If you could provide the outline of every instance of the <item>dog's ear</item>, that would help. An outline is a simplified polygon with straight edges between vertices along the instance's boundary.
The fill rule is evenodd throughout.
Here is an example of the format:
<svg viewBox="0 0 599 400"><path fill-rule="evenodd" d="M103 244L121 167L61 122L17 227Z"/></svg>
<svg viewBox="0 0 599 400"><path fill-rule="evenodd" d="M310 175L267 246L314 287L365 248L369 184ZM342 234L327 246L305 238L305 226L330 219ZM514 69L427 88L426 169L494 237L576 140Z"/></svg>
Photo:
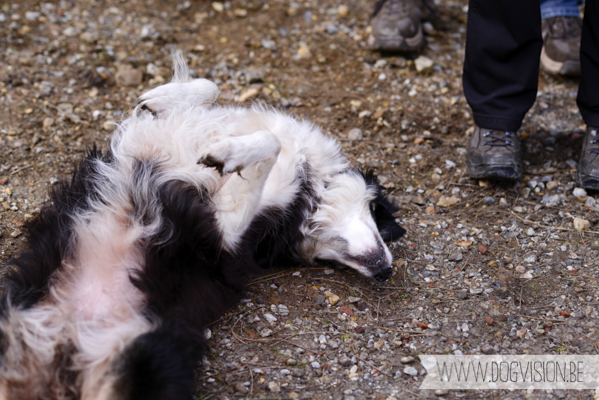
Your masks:
<svg viewBox="0 0 599 400"><path fill-rule="evenodd" d="M379 184L372 170L368 170L365 172L361 172L368 186L376 189L376 197L371 203L370 208L380 234L383 240L388 242L393 241L398 239L406 233L405 229L396 223L396 219L393 214L399 210L399 208L387 195L384 188Z"/></svg>
<svg viewBox="0 0 599 400"><path fill-rule="evenodd" d="M389 199L381 186L379 186L380 195L374 200L372 205L375 222L383 240L388 242L397 240L406 233L405 229L395 222L396 219L393 214L400 209Z"/></svg>

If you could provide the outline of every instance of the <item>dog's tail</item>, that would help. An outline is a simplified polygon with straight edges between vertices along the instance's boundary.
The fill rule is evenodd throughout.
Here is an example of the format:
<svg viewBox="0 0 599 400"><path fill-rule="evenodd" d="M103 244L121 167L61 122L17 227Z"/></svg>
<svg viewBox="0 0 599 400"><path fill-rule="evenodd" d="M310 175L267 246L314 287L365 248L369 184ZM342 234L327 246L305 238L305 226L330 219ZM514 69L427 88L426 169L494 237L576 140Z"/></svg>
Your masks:
<svg viewBox="0 0 599 400"><path fill-rule="evenodd" d="M191 75L186 61L184 57L182 52L175 47L171 47L171 55L173 63L173 77L171 82L178 83L186 83L191 81Z"/></svg>

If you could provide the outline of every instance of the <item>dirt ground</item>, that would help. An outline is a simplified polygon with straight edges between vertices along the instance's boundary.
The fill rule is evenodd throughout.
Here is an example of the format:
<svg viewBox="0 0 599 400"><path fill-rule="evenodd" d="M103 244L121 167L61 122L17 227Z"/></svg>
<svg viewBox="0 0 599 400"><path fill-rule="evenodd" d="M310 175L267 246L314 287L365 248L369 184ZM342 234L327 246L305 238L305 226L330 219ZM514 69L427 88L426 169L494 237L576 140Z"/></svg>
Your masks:
<svg viewBox="0 0 599 400"><path fill-rule="evenodd" d="M246 0L225 3L175 0L40 1L24 0L0 4L0 269L23 244L22 223L39 212L52 185L67 177L87 147L108 144L113 123L129 113L138 95L170 79L170 45L183 50L195 76L212 79L220 86L222 103L263 101L315 122L340 141L353 166L375 168L382 183L402 206L398 217L409 234L391 246L395 259L394 277L384 283L368 280L350 271L336 271L316 266L277 269L251 283L245 300L211 327L213 350L198 378L197 399L267 398L345 399L462 398L593 398L593 391L419 391L425 371L416 357L420 354L599 354L599 226L599 210L595 194L576 190L574 175L584 127L575 102L578 81L541 74L537 102L526 117L522 130L525 167L523 182L508 184L471 180L465 174L467 137L473 121L460 85L468 1L441 1L433 22L426 25L427 45L419 54L378 54L367 49L368 19L374 3L361 0L332 1Z"/></svg>

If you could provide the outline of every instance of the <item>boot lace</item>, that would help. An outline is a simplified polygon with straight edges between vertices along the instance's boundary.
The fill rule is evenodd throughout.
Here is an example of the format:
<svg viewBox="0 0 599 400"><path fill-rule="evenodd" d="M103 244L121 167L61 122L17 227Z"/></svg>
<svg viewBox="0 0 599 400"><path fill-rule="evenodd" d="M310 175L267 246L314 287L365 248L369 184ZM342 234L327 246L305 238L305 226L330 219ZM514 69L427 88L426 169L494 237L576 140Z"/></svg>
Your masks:
<svg viewBox="0 0 599 400"><path fill-rule="evenodd" d="M514 138L515 134L509 131L505 131L503 136L499 136L493 135L493 131L487 131L481 136L491 139L484 142L483 145L492 146L499 146L503 147L508 146L514 146L514 141L508 138ZM498 132L504 132L502 131L495 131Z"/></svg>

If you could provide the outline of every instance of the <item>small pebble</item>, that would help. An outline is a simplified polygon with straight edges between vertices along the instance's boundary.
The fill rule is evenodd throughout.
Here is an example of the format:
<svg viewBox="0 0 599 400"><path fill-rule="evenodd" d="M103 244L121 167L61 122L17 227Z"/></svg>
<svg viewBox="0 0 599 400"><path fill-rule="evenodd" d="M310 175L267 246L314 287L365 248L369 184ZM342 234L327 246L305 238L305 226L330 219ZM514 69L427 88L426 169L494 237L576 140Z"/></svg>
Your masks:
<svg viewBox="0 0 599 400"><path fill-rule="evenodd" d="M338 8L338 12L339 16L344 17L346 17L349 13L349 7L346 5L339 5Z"/></svg>
<svg viewBox="0 0 599 400"><path fill-rule="evenodd" d="M269 382L268 385L269 390L274 393L277 393L281 391L280 384L277 382Z"/></svg>
<svg viewBox="0 0 599 400"><path fill-rule="evenodd" d="M524 262L529 263L533 263L537 261L537 258L535 254L529 256L524 259Z"/></svg>
<svg viewBox="0 0 599 400"><path fill-rule="evenodd" d="M400 360L400 362L404 364L408 364L414 361L414 357L410 356L405 356L407 357L402 357Z"/></svg>
<svg viewBox="0 0 599 400"><path fill-rule="evenodd" d="M585 189L581 188L575 188L573 191L573 195L576 197L580 197L587 196L587 193Z"/></svg>
<svg viewBox="0 0 599 400"><path fill-rule="evenodd" d="M270 325L274 325L276 323L277 319L275 316L269 313L265 313L264 315L264 319L266 319L266 320Z"/></svg>
<svg viewBox="0 0 599 400"><path fill-rule="evenodd" d="M450 256L448 258L449 261L461 261L463 258L462 253L458 252L457 252L450 254Z"/></svg>
<svg viewBox="0 0 599 400"><path fill-rule="evenodd" d="M341 366L346 366L344 367L351 365L351 359L348 357L344 355L338 359L338 361Z"/></svg>
<svg viewBox="0 0 599 400"><path fill-rule="evenodd" d="M248 392L248 388L241 382L237 382L234 386L236 392L238 393L245 394Z"/></svg>
<svg viewBox="0 0 599 400"><path fill-rule="evenodd" d="M481 350L483 354L492 354L494 351L494 347L488 344L484 344Z"/></svg>
<svg viewBox="0 0 599 400"><path fill-rule="evenodd" d="M486 205L491 205L495 203L495 199L493 197L489 196L488 196L483 199L483 203Z"/></svg>
<svg viewBox="0 0 599 400"><path fill-rule="evenodd" d="M312 55L308 46L306 43L300 42L297 52L297 53L300 58L306 59L311 57Z"/></svg>
<svg viewBox="0 0 599 400"><path fill-rule="evenodd" d="M260 330L260 335L263 337L267 337L271 335L272 334L272 330L271 330L267 328L266 328L261 331Z"/></svg>
<svg viewBox="0 0 599 400"><path fill-rule="evenodd" d="M591 197L588 197L585 203L585 207L591 208L595 206L597 202L596 202L595 198Z"/></svg>
<svg viewBox="0 0 599 400"><path fill-rule="evenodd" d="M575 230L579 231L583 231L588 229L590 226L590 222L587 220L577 217L574 220L574 226Z"/></svg>
<svg viewBox="0 0 599 400"><path fill-rule="evenodd" d="M445 162L447 168L450 169L456 168L457 164L454 162L450 160L446 159Z"/></svg>
<svg viewBox="0 0 599 400"><path fill-rule="evenodd" d="M416 376L418 375L418 371L414 367L408 366L402 371L406 374L412 376Z"/></svg>
<svg viewBox="0 0 599 400"><path fill-rule="evenodd" d="M123 86L137 86L142 83L143 74L141 70L133 68L131 65L125 64L120 64L115 75L115 80L118 85Z"/></svg>
<svg viewBox="0 0 599 400"><path fill-rule="evenodd" d="M419 56L414 60L414 64L416 69L418 72L427 73L431 71L434 63L433 62L430 58L423 56Z"/></svg>
<svg viewBox="0 0 599 400"><path fill-rule="evenodd" d="M337 304L339 302L340 298L340 297L328 291L325 291L324 296L328 299L330 304L333 306Z"/></svg>
<svg viewBox="0 0 599 400"><path fill-rule="evenodd" d="M347 138L350 140L361 140L363 137L362 131L358 128L352 128L347 134Z"/></svg>

